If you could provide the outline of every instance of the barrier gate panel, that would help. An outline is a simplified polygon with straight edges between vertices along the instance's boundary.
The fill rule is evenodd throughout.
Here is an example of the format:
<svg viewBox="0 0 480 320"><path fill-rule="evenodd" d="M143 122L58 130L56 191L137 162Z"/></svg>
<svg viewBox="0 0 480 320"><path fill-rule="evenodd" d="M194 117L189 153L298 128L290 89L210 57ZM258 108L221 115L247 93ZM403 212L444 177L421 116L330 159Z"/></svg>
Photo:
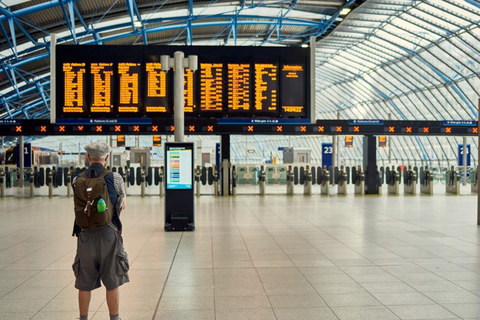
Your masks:
<svg viewBox="0 0 480 320"><path fill-rule="evenodd" d="M252 178L251 183L253 185L258 185L258 173L259 169L256 167L250 167L249 169L249 173L252 174Z"/></svg>
<svg viewBox="0 0 480 320"><path fill-rule="evenodd" d="M269 166L270 167L266 167L266 183L269 184L275 184L275 180L276 180L274 176L275 176L276 171L275 169L277 168L273 167Z"/></svg>
<svg viewBox="0 0 480 320"><path fill-rule="evenodd" d="M299 177L299 181L300 185L303 185L305 181L305 169L302 165L300 168Z"/></svg>
<svg viewBox="0 0 480 320"><path fill-rule="evenodd" d="M279 174L278 183L282 185L286 185L287 175L287 167L277 167L277 173Z"/></svg>
<svg viewBox="0 0 480 320"><path fill-rule="evenodd" d="M314 185L316 184L316 167L312 166L311 171L312 175L312 179L311 184Z"/></svg>

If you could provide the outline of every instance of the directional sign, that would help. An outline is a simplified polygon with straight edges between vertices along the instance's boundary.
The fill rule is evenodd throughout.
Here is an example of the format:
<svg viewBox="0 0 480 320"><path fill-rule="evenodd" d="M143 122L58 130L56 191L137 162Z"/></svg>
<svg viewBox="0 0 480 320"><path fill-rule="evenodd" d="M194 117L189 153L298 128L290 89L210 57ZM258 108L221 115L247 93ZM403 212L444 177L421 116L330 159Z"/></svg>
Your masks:
<svg viewBox="0 0 480 320"><path fill-rule="evenodd" d="M459 144L458 147L458 164L459 166L463 166L463 144ZM470 144L467 144L467 166L470 166L471 164L471 151Z"/></svg>
<svg viewBox="0 0 480 320"><path fill-rule="evenodd" d="M325 165L328 169L331 165L332 167L332 160L333 148L332 143L322 143L322 166L325 167Z"/></svg>

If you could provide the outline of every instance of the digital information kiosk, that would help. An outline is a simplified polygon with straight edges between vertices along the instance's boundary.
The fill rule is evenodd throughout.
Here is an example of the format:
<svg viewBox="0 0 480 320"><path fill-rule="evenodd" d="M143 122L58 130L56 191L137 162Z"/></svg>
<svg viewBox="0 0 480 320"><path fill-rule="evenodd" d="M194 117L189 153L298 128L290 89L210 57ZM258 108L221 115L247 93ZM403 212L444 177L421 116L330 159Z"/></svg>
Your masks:
<svg viewBox="0 0 480 320"><path fill-rule="evenodd" d="M194 191L193 187L194 175L194 143L185 143L167 142L165 145L165 165L166 169L165 190L165 231L193 231L195 227L194 222Z"/></svg>

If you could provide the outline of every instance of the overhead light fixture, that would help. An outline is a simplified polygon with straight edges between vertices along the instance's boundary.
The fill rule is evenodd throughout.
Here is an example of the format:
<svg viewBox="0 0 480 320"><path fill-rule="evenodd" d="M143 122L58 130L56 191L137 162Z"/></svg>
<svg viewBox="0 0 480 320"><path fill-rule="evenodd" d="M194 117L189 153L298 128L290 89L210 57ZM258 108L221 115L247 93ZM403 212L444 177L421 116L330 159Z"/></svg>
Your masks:
<svg viewBox="0 0 480 320"><path fill-rule="evenodd" d="M343 8L340 12L340 16L344 16L350 13L351 9L349 8Z"/></svg>
<svg viewBox="0 0 480 320"><path fill-rule="evenodd" d="M135 28L141 28L142 26L142 22L138 20L135 20L133 24Z"/></svg>
<svg viewBox="0 0 480 320"><path fill-rule="evenodd" d="M309 45L305 43L300 46L303 48L308 48L309 46Z"/></svg>

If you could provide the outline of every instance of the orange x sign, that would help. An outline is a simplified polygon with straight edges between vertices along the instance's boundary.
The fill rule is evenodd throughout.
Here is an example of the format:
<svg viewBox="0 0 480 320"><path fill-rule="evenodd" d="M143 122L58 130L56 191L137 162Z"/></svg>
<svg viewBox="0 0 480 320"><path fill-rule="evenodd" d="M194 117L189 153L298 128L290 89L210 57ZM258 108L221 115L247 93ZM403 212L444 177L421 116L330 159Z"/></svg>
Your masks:
<svg viewBox="0 0 480 320"><path fill-rule="evenodd" d="M170 127L171 132L175 131L175 128L172 124Z"/></svg>
<svg viewBox="0 0 480 320"><path fill-rule="evenodd" d="M207 131L209 132L213 132L213 126L207 126Z"/></svg>
<svg viewBox="0 0 480 320"><path fill-rule="evenodd" d="M394 126L390 126L388 130L389 133L394 133L395 131L395 127Z"/></svg>
<svg viewBox="0 0 480 320"><path fill-rule="evenodd" d="M115 132L121 132L121 126L115 126Z"/></svg>
<svg viewBox="0 0 480 320"><path fill-rule="evenodd" d="M445 132L448 133L452 133L452 128L450 127L446 127Z"/></svg>
<svg viewBox="0 0 480 320"><path fill-rule="evenodd" d="M96 126L96 132L102 132L103 130L103 126Z"/></svg>
<svg viewBox="0 0 480 320"><path fill-rule="evenodd" d="M319 126L318 128L318 132L324 132L325 131L324 126Z"/></svg>
<svg viewBox="0 0 480 320"><path fill-rule="evenodd" d="M342 126L336 126L336 132L342 132Z"/></svg>
<svg viewBox="0 0 480 320"><path fill-rule="evenodd" d="M65 132L65 126L59 126L59 132Z"/></svg>
<svg viewBox="0 0 480 320"><path fill-rule="evenodd" d="M16 132L22 132L22 126L16 126Z"/></svg>
<svg viewBox="0 0 480 320"><path fill-rule="evenodd" d="M277 127L276 131L279 132L283 132L283 126L277 126Z"/></svg>
<svg viewBox="0 0 480 320"><path fill-rule="evenodd" d="M79 131L83 131L84 127L85 126L77 126L77 127Z"/></svg>
<svg viewBox="0 0 480 320"><path fill-rule="evenodd" d="M40 129L41 132L46 132L47 130L46 131L47 127L46 126L42 126L40 127L41 131Z"/></svg>
<svg viewBox="0 0 480 320"><path fill-rule="evenodd" d="M358 126L354 126L354 132L360 132L360 127Z"/></svg>
<svg viewBox="0 0 480 320"><path fill-rule="evenodd" d="M139 131L139 126L133 126L133 131L135 132L139 132L140 130Z"/></svg>
<svg viewBox="0 0 480 320"><path fill-rule="evenodd" d="M247 131L249 132L253 132L254 130L254 126L248 126Z"/></svg>
<svg viewBox="0 0 480 320"><path fill-rule="evenodd" d="M189 128L189 132L195 132L195 126L194 125L190 125Z"/></svg>
<svg viewBox="0 0 480 320"><path fill-rule="evenodd" d="M158 126L152 126L152 132L158 132Z"/></svg>
<svg viewBox="0 0 480 320"><path fill-rule="evenodd" d="M412 133L412 127L406 127L406 133Z"/></svg>
<svg viewBox="0 0 480 320"><path fill-rule="evenodd" d="M479 128L476 127L472 128L472 133L478 134L478 129Z"/></svg>
<svg viewBox="0 0 480 320"><path fill-rule="evenodd" d="M301 131L300 129L301 132L306 132L306 126L302 126L300 127Z"/></svg>
<svg viewBox="0 0 480 320"><path fill-rule="evenodd" d="M423 133L429 133L429 127L423 127Z"/></svg>

